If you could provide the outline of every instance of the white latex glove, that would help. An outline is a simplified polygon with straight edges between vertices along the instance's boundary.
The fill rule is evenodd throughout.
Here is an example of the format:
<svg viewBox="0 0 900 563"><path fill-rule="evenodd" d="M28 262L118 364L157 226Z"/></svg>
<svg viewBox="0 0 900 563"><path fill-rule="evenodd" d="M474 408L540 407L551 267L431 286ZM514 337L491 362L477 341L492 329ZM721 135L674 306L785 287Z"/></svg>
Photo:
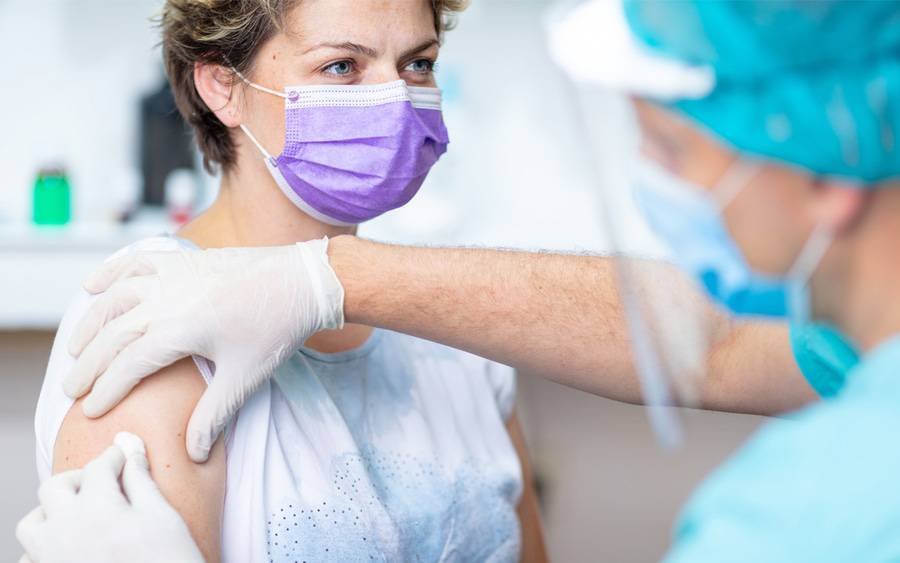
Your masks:
<svg viewBox="0 0 900 563"><path fill-rule="evenodd" d="M19 522L15 533L26 552L21 561L39 563L117 563L125 561L139 563L161 562L198 563L204 560L180 515L167 503L149 474L147 458L142 440L134 434L122 432L117 435L113 445L82 469L58 474L46 481L38 491L40 505Z"/></svg>
<svg viewBox="0 0 900 563"><path fill-rule="evenodd" d="M74 331L68 351L78 359L63 384L66 394L75 399L91 390L82 407L88 417L99 417L118 403L143 378L189 355L201 356L216 363L215 377L200 399L189 422L186 437L188 455L197 463L207 460L211 446L228 421L262 382L271 377L277 367L315 332L343 327L343 289L327 259L328 238L282 247L136 253L106 263L85 282L86 291L102 293Z"/></svg>

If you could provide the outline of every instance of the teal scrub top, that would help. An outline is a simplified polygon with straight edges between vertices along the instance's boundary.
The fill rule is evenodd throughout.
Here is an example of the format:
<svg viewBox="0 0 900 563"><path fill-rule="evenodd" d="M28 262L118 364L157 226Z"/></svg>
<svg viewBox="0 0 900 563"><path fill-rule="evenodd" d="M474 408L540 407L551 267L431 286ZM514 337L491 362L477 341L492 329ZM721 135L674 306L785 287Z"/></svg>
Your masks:
<svg viewBox="0 0 900 563"><path fill-rule="evenodd" d="M802 327L791 327L790 336L794 356L804 376L816 392L824 398L833 398L845 385L848 372L858 363L859 357L854 347L837 331L825 325L810 325Z"/></svg>
<svg viewBox="0 0 900 563"><path fill-rule="evenodd" d="M677 526L675 541L666 562L801 562L900 561L900 444L897 437L900 425L900 336L896 336L865 357L847 376L840 394L801 411L789 418L768 423L741 451L708 479L688 503Z"/></svg>

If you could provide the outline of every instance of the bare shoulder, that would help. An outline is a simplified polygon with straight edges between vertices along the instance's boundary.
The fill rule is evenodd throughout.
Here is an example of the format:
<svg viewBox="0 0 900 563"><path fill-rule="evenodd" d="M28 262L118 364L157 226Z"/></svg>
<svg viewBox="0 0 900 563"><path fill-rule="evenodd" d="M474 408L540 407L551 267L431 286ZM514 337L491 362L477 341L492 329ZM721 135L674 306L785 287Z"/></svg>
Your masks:
<svg viewBox="0 0 900 563"><path fill-rule="evenodd" d="M130 395L105 416L98 419L89 419L83 415L80 400L68 411L54 445L53 473L81 467L98 455L111 443L116 433L125 430L136 433L146 442L151 471L163 494L185 519L208 561L219 561L221 518L225 486L225 456L221 438L213 449L209 461L200 465L191 462L185 450L185 430L192 411L206 384L193 362L186 359L162 370L140 383Z"/></svg>

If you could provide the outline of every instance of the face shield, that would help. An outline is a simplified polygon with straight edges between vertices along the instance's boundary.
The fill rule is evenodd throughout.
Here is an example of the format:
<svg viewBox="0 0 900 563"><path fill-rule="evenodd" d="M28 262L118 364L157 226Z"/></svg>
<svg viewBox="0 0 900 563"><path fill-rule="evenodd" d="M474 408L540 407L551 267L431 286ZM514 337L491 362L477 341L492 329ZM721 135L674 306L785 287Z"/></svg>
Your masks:
<svg viewBox="0 0 900 563"><path fill-rule="evenodd" d="M730 334L731 318L719 304L712 301L701 279L683 269L683 257L678 252L692 252L698 260L716 259L715 249L707 245L690 246L690 233L695 229L709 229L710 225L697 224L709 215L690 212L685 205L673 205L660 192L678 193L676 197L683 197L683 186L679 186L652 161L638 155L635 146L619 159L618 172L595 170L603 223L610 245L607 250L614 266L616 286L626 322L635 370L640 379L644 399L652 425L664 447L677 447L683 439L675 405L697 407L702 405L704 385L710 375L710 363L716 348ZM603 159L599 152L604 144L595 137L605 135L601 119L586 112L584 120L585 156L595 162ZM673 245L665 235L686 233L688 245ZM590 92L575 92L583 108L591 99ZM687 200L688 205L703 205L705 200Z"/></svg>
<svg viewBox="0 0 900 563"><path fill-rule="evenodd" d="M814 320L809 281L835 236L826 222L813 227L787 272L759 272L748 263L725 223L724 212L738 193L749 188L763 161L799 169L815 177L840 179L862 190L898 176L900 157L895 140L900 129L900 112L887 93L900 89L900 67L896 55L900 40L895 26L883 25L897 14L895 2L803 2L760 0L729 2L646 0L591 0L558 9L549 16L548 39L551 55L569 80L585 160L594 165L595 180L602 202L603 228L607 230L635 360L654 424L666 444L678 438L677 422L656 406L676 401L693 405L709 385L697 385L710 375L709 362L729 333L729 314L791 320L795 328ZM650 100L716 138L735 153L735 163L710 186L695 186L659 166L638 164L636 137L598 102L600 90ZM651 225L666 243L658 256L639 241ZM660 264L640 260L648 254L691 273L689 280ZM677 139L670 143L675 154L687 144Z"/></svg>
<svg viewBox="0 0 900 563"><path fill-rule="evenodd" d="M599 195L601 224L608 242L606 253L612 261L618 295L626 323L634 368L639 378L650 423L664 448L678 447L684 437L676 406L700 406L715 346L729 335L730 319L709 297L697 280L676 265L679 261L668 239L659 236L659 221L685 232L696 226L690 222L695 213L682 214L658 192L679 189L660 166L640 155L637 122L624 92L647 92L658 98L702 96L714 86L712 71L658 59L631 38L620 3L601 0L552 10L548 16L548 39L552 56L567 76L575 117L574 121L582 152L572 157L586 160ZM618 99L612 103L610 91L618 91Z"/></svg>

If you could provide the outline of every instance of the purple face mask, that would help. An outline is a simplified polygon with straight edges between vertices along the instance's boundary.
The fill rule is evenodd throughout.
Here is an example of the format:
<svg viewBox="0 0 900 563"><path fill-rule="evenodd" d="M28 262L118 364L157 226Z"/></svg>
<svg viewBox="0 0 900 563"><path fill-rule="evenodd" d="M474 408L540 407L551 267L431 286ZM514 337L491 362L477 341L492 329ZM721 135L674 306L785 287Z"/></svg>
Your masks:
<svg viewBox="0 0 900 563"><path fill-rule="evenodd" d="M243 130L264 155L267 168L282 191L301 210L320 221L337 226L356 225L404 205L416 194L430 169L446 150L449 141L441 111L441 94L440 89L408 86L403 80L379 85L345 86L328 85L289 87L283 93L254 84L238 74L249 86L286 99L286 138L282 154L276 158L271 156L243 124Z"/></svg>

